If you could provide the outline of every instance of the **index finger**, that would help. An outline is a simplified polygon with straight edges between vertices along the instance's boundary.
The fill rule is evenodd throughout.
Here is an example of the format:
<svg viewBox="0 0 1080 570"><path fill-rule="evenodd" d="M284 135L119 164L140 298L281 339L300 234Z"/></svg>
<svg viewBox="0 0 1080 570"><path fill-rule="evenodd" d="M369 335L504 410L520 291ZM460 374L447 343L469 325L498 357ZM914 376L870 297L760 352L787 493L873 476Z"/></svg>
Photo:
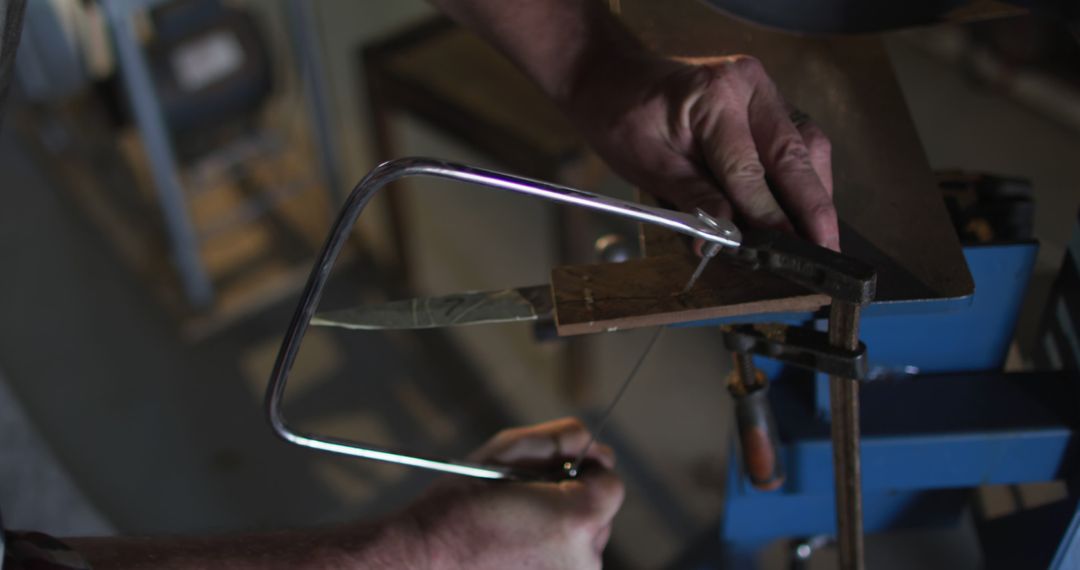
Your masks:
<svg viewBox="0 0 1080 570"><path fill-rule="evenodd" d="M614 451L608 446L592 441L592 436L585 425L577 418L568 417L539 424L503 430L469 456L471 461L491 461L504 464L538 463L547 461L575 459L587 449L586 458L596 461L608 469L614 468L615 462Z"/></svg>
<svg viewBox="0 0 1080 570"><path fill-rule="evenodd" d="M760 94L752 100L749 110L751 128L757 148L768 177L772 183L774 193L795 225L805 235L819 245L839 251L838 219L831 196L815 170L810 153L802 135L790 119L783 101L773 85L762 86Z"/></svg>

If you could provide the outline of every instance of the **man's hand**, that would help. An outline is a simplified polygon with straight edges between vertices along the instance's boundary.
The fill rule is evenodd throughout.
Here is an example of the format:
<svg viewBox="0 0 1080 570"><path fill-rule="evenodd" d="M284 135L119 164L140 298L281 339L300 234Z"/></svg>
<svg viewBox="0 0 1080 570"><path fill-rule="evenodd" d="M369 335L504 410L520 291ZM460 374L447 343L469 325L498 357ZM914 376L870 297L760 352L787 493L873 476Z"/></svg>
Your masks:
<svg viewBox="0 0 1080 570"><path fill-rule="evenodd" d="M145 538L115 537L64 539L96 569L142 570L147 569L286 569L360 568L370 570L412 568L431 570L484 569L579 569L600 568L600 555L608 540L613 518L623 501L623 486L613 471L615 455L608 446L593 445L587 457L593 464L581 478L557 483L529 483L493 482L447 477L406 510L376 522L357 522L316 529L240 535ZM591 436L579 420L566 418L534 426L502 431L472 455L471 460L534 468L554 468L581 453Z"/></svg>
<svg viewBox="0 0 1080 570"><path fill-rule="evenodd" d="M614 454L609 447L595 443L586 456L593 464L581 478L555 483L527 483L487 482L454 478L445 478L408 510L426 544L431 569L566 569L601 568L601 553L608 542L612 520L622 503L624 492L622 484L614 473ZM470 456L470 460L539 469L555 469L565 461L574 459L588 444L590 434L579 420L567 418L533 426L502 431Z"/></svg>
<svg viewBox="0 0 1080 570"><path fill-rule="evenodd" d="M839 249L837 216L832 203L832 177L829 141L819 129L801 118L791 121L793 109L787 105L759 62L751 57L733 56L694 60L672 60L650 52L619 23L599 0L546 0L542 2L507 2L503 0L434 0L445 11L489 40L529 74L570 116L605 160L628 181L688 212L699 206L712 214L736 220L737 224L795 231L823 246ZM724 37L716 37L718 47L723 47Z"/></svg>
<svg viewBox="0 0 1080 570"><path fill-rule="evenodd" d="M584 87L569 106L592 144L611 166L631 182L680 209L691 212L700 207L712 215L735 220L740 224L797 232L823 246L839 250L837 217L832 198L831 146L820 129L786 103L758 60L745 55L692 60L666 60L660 58L631 62L627 69L584 79Z"/></svg>

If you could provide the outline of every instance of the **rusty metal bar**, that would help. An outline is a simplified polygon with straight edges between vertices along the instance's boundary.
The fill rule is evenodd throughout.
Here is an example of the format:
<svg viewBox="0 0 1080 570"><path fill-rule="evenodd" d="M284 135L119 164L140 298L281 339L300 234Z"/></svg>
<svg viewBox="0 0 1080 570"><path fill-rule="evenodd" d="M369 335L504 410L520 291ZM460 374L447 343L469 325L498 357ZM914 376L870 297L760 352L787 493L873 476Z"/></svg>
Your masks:
<svg viewBox="0 0 1080 570"><path fill-rule="evenodd" d="M841 376L830 376L831 435L833 448L839 566L843 570L863 570L865 566L862 508L859 419L859 381ZM857 349L859 342L858 337L861 308L858 304L834 300L830 309L829 324L829 341L835 346L849 350Z"/></svg>

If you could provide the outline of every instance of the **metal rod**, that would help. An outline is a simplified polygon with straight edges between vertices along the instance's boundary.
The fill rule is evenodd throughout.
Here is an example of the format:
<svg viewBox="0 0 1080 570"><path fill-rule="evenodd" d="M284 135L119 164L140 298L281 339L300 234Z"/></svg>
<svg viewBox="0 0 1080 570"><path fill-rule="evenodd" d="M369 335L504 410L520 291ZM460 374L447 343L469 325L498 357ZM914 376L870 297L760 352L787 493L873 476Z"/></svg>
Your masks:
<svg viewBox="0 0 1080 570"><path fill-rule="evenodd" d="M708 256L702 256L695 270L684 287L681 293L685 294L691 290L698 279L704 271L711 258Z"/></svg>
<svg viewBox="0 0 1080 570"><path fill-rule="evenodd" d="M843 570L861 570L865 569L862 510L859 420L859 384L857 380L836 376L830 376L831 435L833 449L839 567ZM861 305L834 300L830 309L829 324L829 341L835 346L850 350L857 349Z"/></svg>
<svg viewBox="0 0 1080 570"><path fill-rule="evenodd" d="M747 392L751 391L758 386L758 373L753 361L753 357L750 353L734 351L733 354L733 375L732 379L737 382L742 391Z"/></svg>
<svg viewBox="0 0 1080 570"><path fill-rule="evenodd" d="M316 12L319 4L298 0L288 0L286 6L288 13L287 21L296 51L298 64L305 92L305 102L311 117L311 127L319 150L318 155L324 181L335 203L343 199L339 162L341 154L331 125L329 88L325 69L323 47L320 42L321 33Z"/></svg>
<svg viewBox="0 0 1080 570"><path fill-rule="evenodd" d="M214 288L199 255L199 241L192 223L172 145L171 138L145 56L136 37L133 20L139 3L122 0L106 0L103 6L110 25L118 61L122 72L120 76L145 148L167 232L171 251L177 267L186 300L194 308L201 309L210 306L214 300Z"/></svg>

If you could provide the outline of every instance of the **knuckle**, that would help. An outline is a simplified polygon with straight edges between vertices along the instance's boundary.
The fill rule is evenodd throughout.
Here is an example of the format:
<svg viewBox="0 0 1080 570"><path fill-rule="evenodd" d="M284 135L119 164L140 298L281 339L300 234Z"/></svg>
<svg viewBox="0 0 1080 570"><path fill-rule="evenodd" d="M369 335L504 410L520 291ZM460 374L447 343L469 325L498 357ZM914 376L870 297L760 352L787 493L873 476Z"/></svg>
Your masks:
<svg viewBox="0 0 1080 570"><path fill-rule="evenodd" d="M810 152L819 155L830 155L832 147L831 141L818 127L812 127L807 129L804 137L806 146L810 149Z"/></svg>
<svg viewBox="0 0 1080 570"><path fill-rule="evenodd" d="M823 200L814 203L810 208L808 212L809 216L814 219L827 220L831 220L836 218L836 209L832 202L827 200Z"/></svg>
<svg viewBox="0 0 1080 570"><path fill-rule="evenodd" d="M746 196L740 203L741 214L754 223L767 227L783 227L787 222L786 215L771 192L765 189Z"/></svg>
<svg viewBox="0 0 1080 570"><path fill-rule="evenodd" d="M723 172L721 173L726 180L743 181L764 179L765 174L765 170L756 153L741 153L728 156L723 163Z"/></svg>
<svg viewBox="0 0 1080 570"><path fill-rule="evenodd" d="M749 96L750 86L755 85L767 77L764 67L759 60L751 56L741 56L727 57L719 62L704 66L699 69L699 82L704 85L706 92L712 95L721 95L726 97L741 96Z"/></svg>
<svg viewBox="0 0 1080 570"><path fill-rule="evenodd" d="M760 60L752 56L741 56L732 60L732 66L739 72L747 75L751 77L757 77L764 74L764 67Z"/></svg>
<svg viewBox="0 0 1080 570"><path fill-rule="evenodd" d="M519 439L523 436L522 428L505 428L496 433L490 441L501 444L506 444Z"/></svg>
<svg viewBox="0 0 1080 570"><path fill-rule="evenodd" d="M565 429L572 431L587 431L587 427L584 422L580 419L576 417L569 417L564 420L565 424Z"/></svg>
<svg viewBox="0 0 1080 570"><path fill-rule="evenodd" d="M693 99L694 108L713 108L716 102L723 101L735 101L746 97L748 91L745 87L745 82L738 79L736 74L727 72L725 67L701 69L700 86L700 97Z"/></svg>
<svg viewBox="0 0 1080 570"><path fill-rule="evenodd" d="M588 434L588 427L579 419L575 417L569 417L557 421L552 427L551 433L561 439L569 437L581 437Z"/></svg>
<svg viewBox="0 0 1080 570"><path fill-rule="evenodd" d="M774 159L778 168L784 169L788 168L809 167L810 153L806 143L802 139L802 137L795 134L780 137L774 144Z"/></svg>

